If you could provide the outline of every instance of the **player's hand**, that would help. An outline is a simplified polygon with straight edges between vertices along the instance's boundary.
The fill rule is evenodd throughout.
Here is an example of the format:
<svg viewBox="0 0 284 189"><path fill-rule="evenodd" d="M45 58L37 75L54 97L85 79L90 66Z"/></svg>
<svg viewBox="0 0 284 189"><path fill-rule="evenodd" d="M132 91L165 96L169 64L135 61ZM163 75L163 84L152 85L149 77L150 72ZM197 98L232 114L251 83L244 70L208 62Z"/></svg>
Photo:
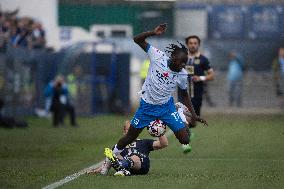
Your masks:
<svg viewBox="0 0 284 189"><path fill-rule="evenodd" d="M198 116L193 120L201 123L205 126L208 126L208 124L206 120L202 118L201 118Z"/></svg>
<svg viewBox="0 0 284 189"><path fill-rule="evenodd" d="M101 167L97 167L99 168L88 170L87 169L86 174L100 174L102 168Z"/></svg>
<svg viewBox="0 0 284 189"><path fill-rule="evenodd" d="M154 30L155 35L160 35L166 31L167 27L167 23L163 23L163 24L158 25Z"/></svg>
<svg viewBox="0 0 284 189"><path fill-rule="evenodd" d="M200 77L195 75L196 76L192 76L192 81L197 82L201 81Z"/></svg>

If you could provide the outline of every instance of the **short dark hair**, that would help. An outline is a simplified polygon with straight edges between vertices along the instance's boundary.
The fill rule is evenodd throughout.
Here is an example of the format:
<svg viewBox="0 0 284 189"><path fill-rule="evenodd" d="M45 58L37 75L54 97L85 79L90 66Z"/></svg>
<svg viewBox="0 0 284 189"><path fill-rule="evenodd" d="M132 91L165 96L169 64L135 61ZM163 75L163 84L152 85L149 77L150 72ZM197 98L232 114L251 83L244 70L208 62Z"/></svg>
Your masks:
<svg viewBox="0 0 284 189"><path fill-rule="evenodd" d="M187 36L189 37L185 38L185 43L188 44L188 41L193 38L193 39L197 39L197 40L200 46L201 40L197 35L190 35L192 36Z"/></svg>
<svg viewBox="0 0 284 189"><path fill-rule="evenodd" d="M165 48L169 49L168 50L164 50L167 52L171 54L171 56L174 54L176 54L180 52L182 52L186 54L186 55L188 54L188 50L183 44L178 41L177 41L181 46L180 48L178 45L174 44L169 44L169 46Z"/></svg>

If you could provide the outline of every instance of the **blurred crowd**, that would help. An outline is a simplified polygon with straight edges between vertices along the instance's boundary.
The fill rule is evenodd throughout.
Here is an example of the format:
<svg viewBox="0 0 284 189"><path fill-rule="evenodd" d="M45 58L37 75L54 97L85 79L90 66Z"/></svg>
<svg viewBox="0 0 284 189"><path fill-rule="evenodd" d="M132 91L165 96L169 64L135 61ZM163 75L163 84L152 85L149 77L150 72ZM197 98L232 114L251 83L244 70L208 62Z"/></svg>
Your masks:
<svg viewBox="0 0 284 189"><path fill-rule="evenodd" d="M32 49L41 49L45 47L46 41L45 36L45 32L40 22L28 17L19 17L18 14L19 10L17 8L17 10L10 12L0 11L0 51L4 52L8 45L9 45L16 48L19 47L27 48Z"/></svg>

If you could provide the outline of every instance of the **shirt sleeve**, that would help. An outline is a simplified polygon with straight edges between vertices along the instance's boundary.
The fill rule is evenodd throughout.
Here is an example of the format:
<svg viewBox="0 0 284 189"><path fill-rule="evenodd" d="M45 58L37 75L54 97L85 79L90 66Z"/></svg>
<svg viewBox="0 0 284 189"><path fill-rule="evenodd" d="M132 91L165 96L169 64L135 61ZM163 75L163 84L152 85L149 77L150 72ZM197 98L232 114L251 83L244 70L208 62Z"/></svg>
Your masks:
<svg viewBox="0 0 284 189"><path fill-rule="evenodd" d="M155 61L163 56L165 56L164 53L155 47L154 47L150 44L148 43L146 48L146 52L151 62L151 63L153 62L157 62Z"/></svg>
<svg viewBox="0 0 284 189"><path fill-rule="evenodd" d="M184 69L183 69L180 74L177 83L180 88L184 90L187 89L188 85L188 75L186 70Z"/></svg>
<svg viewBox="0 0 284 189"><path fill-rule="evenodd" d="M149 151L153 151L154 150L153 145L153 144L155 140L151 139L145 139L145 145L146 143L145 147L146 145Z"/></svg>
<svg viewBox="0 0 284 189"><path fill-rule="evenodd" d="M202 67L203 67L203 70L208 71L210 69L211 69L210 63L208 59L205 57L203 57L204 59Z"/></svg>

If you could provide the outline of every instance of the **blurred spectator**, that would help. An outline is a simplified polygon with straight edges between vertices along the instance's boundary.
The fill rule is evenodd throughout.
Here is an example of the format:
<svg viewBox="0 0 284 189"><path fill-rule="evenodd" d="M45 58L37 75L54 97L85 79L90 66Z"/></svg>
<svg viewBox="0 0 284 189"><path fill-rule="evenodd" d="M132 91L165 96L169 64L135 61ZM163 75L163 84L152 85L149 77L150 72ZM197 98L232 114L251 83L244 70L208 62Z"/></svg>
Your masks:
<svg viewBox="0 0 284 189"><path fill-rule="evenodd" d="M17 28L16 33L13 34L11 42L14 48L15 47L28 47L28 38L30 34L30 25L32 21L27 18L23 18L18 20Z"/></svg>
<svg viewBox="0 0 284 189"><path fill-rule="evenodd" d="M235 101L237 106L238 107L242 106L242 99L243 81L244 64L245 64L243 57L241 55L234 51L232 51L229 53L230 59L229 64L227 77L228 81L229 89L229 105L232 107Z"/></svg>
<svg viewBox="0 0 284 189"><path fill-rule="evenodd" d="M16 119L12 117L3 116L2 114L2 110L4 106L4 100L0 98L0 127L8 128L12 128L17 127L24 128L28 126L28 123L26 121L22 120Z"/></svg>
<svg viewBox="0 0 284 189"><path fill-rule="evenodd" d="M281 99L281 106L283 109L284 105L284 100L283 96L284 88L284 47L280 47L278 53L278 57L275 58L272 63L272 69L274 81L275 86L276 90L276 95L280 97Z"/></svg>
<svg viewBox="0 0 284 189"><path fill-rule="evenodd" d="M30 48L36 49L39 49L44 48L46 42L45 39L45 31L43 29L41 24L37 22L33 23L32 27L32 31L30 37L30 44L29 42Z"/></svg>
<svg viewBox="0 0 284 189"><path fill-rule="evenodd" d="M46 88L45 91L45 96L51 100L50 109L50 110L53 114L53 126L58 128L59 124L64 124L64 116L67 111L70 115L70 121L72 126L77 126L76 122L75 111L74 107L70 104L69 98L68 96L69 94L67 86L64 81L63 77L61 76L57 76L54 82L50 82Z"/></svg>
<svg viewBox="0 0 284 189"><path fill-rule="evenodd" d="M9 44L14 47L19 47L30 48L35 49L44 48L46 43L45 36L45 32L39 22L36 22L32 19L28 17L24 17L20 18L17 17L18 10L16 10L12 12L4 12L0 11L0 52L6 51L5 50L8 44Z"/></svg>

